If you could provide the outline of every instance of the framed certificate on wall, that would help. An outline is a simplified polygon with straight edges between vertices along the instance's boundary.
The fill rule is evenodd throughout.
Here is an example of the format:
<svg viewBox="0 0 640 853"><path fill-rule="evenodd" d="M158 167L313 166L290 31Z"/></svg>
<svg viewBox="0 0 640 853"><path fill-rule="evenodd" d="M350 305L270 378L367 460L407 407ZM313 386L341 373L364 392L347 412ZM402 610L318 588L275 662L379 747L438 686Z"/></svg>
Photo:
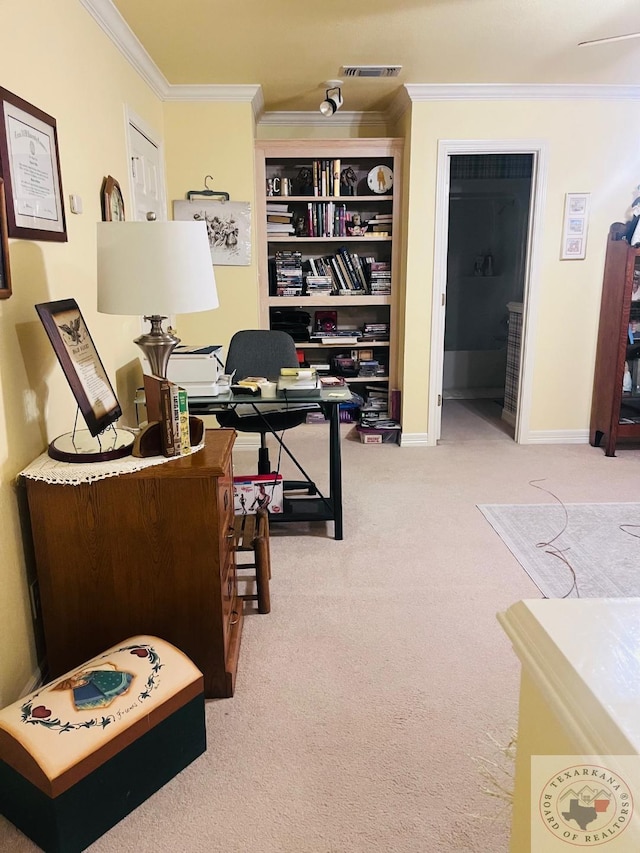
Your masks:
<svg viewBox="0 0 640 853"><path fill-rule="evenodd" d="M35 240L66 241L67 237L57 137L57 127L55 119L7 90L0 87L0 168L5 185L9 237Z"/></svg>

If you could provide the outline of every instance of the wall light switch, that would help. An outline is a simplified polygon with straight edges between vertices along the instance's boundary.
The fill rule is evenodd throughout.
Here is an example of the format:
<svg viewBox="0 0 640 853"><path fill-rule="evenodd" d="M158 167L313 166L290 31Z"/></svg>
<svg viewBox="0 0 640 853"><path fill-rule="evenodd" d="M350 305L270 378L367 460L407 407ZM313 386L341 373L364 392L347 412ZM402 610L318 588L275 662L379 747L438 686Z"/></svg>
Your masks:
<svg viewBox="0 0 640 853"><path fill-rule="evenodd" d="M70 208L72 213L77 214L83 214L83 207L82 198L78 195L72 193L69 197L70 203Z"/></svg>

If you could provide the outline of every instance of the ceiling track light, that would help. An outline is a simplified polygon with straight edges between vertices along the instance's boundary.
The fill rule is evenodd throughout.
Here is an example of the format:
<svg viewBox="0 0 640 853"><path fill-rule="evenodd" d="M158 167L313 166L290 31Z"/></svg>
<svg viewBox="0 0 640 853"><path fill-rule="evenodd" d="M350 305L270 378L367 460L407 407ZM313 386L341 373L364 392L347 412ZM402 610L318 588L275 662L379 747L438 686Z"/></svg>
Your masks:
<svg viewBox="0 0 640 853"><path fill-rule="evenodd" d="M330 117L342 107L343 103L343 99L341 90L342 80L328 80L325 84L327 88L325 92L325 99L320 103L319 111L326 117Z"/></svg>

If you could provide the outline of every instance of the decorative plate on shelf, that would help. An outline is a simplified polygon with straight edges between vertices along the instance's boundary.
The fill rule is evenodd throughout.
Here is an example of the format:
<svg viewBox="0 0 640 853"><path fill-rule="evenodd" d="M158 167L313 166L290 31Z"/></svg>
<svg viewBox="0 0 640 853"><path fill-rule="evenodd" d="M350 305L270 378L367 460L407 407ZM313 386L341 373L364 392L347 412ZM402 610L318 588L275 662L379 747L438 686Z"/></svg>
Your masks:
<svg viewBox="0 0 640 853"><path fill-rule="evenodd" d="M367 183L370 190L377 194L382 194L388 192L392 188L393 182L393 172L387 165L378 165L370 170L367 177Z"/></svg>

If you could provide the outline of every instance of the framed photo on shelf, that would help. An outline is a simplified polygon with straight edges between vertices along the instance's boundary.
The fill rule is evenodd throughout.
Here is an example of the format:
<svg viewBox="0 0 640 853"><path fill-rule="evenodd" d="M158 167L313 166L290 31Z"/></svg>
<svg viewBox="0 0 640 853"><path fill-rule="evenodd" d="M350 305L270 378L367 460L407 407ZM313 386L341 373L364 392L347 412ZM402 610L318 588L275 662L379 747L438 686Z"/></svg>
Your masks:
<svg viewBox="0 0 640 853"><path fill-rule="evenodd" d="M567 193L565 200L561 254L561 259L584 259L586 255L586 245L588 221L590 193Z"/></svg>
<svg viewBox="0 0 640 853"><path fill-rule="evenodd" d="M125 207L121 189L118 181L109 175L103 181L101 194L102 204L102 213L103 221L125 221Z"/></svg>
<svg viewBox="0 0 640 853"><path fill-rule="evenodd" d="M7 90L0 87L0 168L5 184L8 236L14 238L63 242L67 240L66 222L63 201L56 123L55 119Z"/></svg>
<svg viewBox="0 0 640 853"><path fill-rule="evenodd" d="M41 320L91 435L95 437L121 416L122 411L78 305L74 298L52 302L36 304L35 308Z"/></svg>
<svg viewBox="0 0 640 853"><path fill-rule="evenodd" d="M0 178L0 299L4 299L9 298L12 294L11 275L10 270L8 237L5 194L4 187L4 181Z"/></svg>

